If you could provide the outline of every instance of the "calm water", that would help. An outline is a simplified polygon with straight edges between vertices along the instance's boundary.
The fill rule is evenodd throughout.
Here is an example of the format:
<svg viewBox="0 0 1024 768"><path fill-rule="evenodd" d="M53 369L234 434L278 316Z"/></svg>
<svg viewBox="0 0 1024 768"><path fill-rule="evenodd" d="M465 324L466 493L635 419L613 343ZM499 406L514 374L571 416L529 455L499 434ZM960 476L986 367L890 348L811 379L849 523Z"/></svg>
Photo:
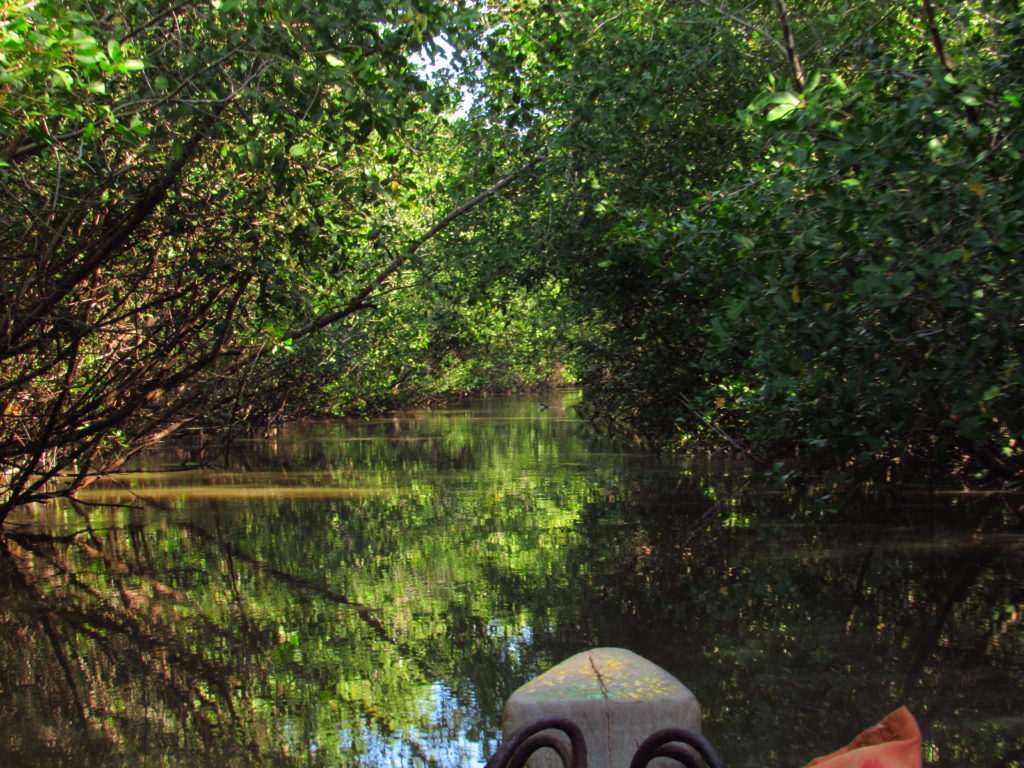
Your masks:
<svg viewBox="0 0 1024 768"><path fill-rule="evenodd" d="M834 749L902 703L910 706L924 730L926 765L1024 767L1024 542L1018 498L945 492L855 507L825 490L752 490L741 465L693 465L590 444L558 397L549 409L530 399L478 401L463 409L411 413L368 423L296 425L274 439L238 444L229 461L207 471L171 472L177 451L150 454L141 469L84 495L93 506L47 508L0 544L0 765L85 767L480 766L497 744L502 703L512 690L549 666L589 646L627 646L666 668L693 689L704 706L705 730L731 766L797 766Z"/></svg>

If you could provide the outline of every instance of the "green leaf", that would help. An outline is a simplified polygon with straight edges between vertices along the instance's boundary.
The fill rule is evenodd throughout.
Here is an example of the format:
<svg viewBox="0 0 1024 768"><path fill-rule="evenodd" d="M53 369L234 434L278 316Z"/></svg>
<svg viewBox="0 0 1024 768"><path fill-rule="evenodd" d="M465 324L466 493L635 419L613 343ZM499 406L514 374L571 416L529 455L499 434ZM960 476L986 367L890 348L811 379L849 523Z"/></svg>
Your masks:
<svg viewBox="0 0 1024 768"><path fill-rule="evenodd" d="M151 131L143 122L139 114L137 113L133 115L129 126L131 130L140 135L148 135Z"/></svg>
<svg viewBox="0 0 1024 768"><path fill-rule="evenodd" d="M70 90L72 87L74 82L71 76L62 69L55 69L52 74L50 79L51 85L55 87L62 86Z"/></svg>
<svg viewBox="0 0 1024 768"><path fill-rule="evenodd" d="M771 95L768 100L768 103L787 105L794 107L798 106L802 103L800 97L792 92L788 91L783 91Z"/></svg>
<svg viewBox="0 0 1024 768"><path fill-rule="evenodd" d="M728 339L730 335L723 326L719 318L716 317L712 317L710 322L713 333L721 339Z"/></svg>
<svg viewBox="0 0 1024 768"><path fill-rule="evenodd" d="M767 121L775 121L785 117L791 113L796 108L794 105L784 104L780 104L769 111L766 117Z"/></svg>
<svg viewBox="0 0 1024 768"><path fill-rule="evenodd" d="M746 311L748 304L748 300L744 299L739 301L733 301L729 306L726 312L726 317L730 320L736 320Z"/></svg>
<svg viewBox="0 0 1024 768"><path fill-rule="evenodd" d="M1002 395L1003 391L1002 386L997 384L992 386L986 391L982 397L982 402L988 402L993 400Z"/></svg>
<svg viewBox="0 0 1024 768"><path fill-rule="evenodd" d="M91 36L75 36L74 45L84 53L95 52L99 50L98 44L95 38Z"/></svg>
<svg viewBox="0 0 1024 768"><path fill-rule="evenodd" d="M737 233L733 235L734 240L746 251L753 251L755 244L754 242L749 236Z"/></svg>
<svg viewBox="0 0 1024 768"><path fill-rule="evenodd" d="M970 440L979 441L985 438L985 426L981 417L977 415L972 415L963 419L957 423L957 431L963 436Z"/></svg>

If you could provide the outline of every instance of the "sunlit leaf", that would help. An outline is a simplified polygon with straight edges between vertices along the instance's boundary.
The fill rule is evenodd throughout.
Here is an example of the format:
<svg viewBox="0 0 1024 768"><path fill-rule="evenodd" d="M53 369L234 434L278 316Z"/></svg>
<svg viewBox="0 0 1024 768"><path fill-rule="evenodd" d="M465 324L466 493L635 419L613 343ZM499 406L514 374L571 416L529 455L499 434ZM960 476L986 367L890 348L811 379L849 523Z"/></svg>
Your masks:
<svg viewBox="0 0 1024 768"><path fill-rule="evenodd" d="M795 105L787 104L781 104L776 106L767 113L766 119L769 121L776 121L789 115L796 107Z"/></svg>

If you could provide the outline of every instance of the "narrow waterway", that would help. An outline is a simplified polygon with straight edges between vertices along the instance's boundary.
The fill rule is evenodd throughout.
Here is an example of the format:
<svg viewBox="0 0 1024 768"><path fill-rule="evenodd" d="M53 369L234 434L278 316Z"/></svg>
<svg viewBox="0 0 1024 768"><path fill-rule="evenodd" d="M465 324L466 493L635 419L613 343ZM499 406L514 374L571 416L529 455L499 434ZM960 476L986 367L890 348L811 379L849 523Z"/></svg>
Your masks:
<svg viewBox="0 0 1024 768"><path fill-rule="evenodd" d="M0 765L126 768L271 766L452 767L482 765L500 737L500 710L508 693L547 667L589 646L624 646L663 666L694 690L703 705L706 732L730 766L798 766L847 742L854 734L906 703L924 730L926 766L1024 766L1024 551L1019 498L938 490L856 505L824 487L807 492L751 486L745 466L661 459L593 442L573 417L570 392L550 398L480 399L461 408L413 412L366 423L294 425L272 439L237 443L229 459L202 471L172 472L186 448L167 446L144 457L137 470L84 493L82 503L26 511L0 542Z"/></svg>

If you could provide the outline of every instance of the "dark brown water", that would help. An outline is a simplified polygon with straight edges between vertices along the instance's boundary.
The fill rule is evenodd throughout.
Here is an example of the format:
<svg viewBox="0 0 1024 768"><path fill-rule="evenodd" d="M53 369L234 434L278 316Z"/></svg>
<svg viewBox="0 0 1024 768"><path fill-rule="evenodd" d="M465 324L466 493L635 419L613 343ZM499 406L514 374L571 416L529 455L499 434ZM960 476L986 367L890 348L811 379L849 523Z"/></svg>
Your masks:
<svg viewBox="0 0 1024 768"><path fill-rule="evenodd" d="M0 765L128 768L269 766L480 766L496 745L502 704L510 691L554 663L591 646L624 645L663 666L692 688L704 706L705 730L731 766L797 766L834 749L902 703L910 707L924 729L927 766L1024 766L1024 551L1019 498L950 492L910 495L904 502L848 503L822 489L751 488L742 465L695 465L589 444L558 398L551 409L529 399L479 401L463 409L413 413L360 425L299 425L270 440L239 444L225 467L197 472L168 472L178 452L169 448L145 457L143 469L87 493L86 502L116 505L35 509L0 545Z"/></svg>

